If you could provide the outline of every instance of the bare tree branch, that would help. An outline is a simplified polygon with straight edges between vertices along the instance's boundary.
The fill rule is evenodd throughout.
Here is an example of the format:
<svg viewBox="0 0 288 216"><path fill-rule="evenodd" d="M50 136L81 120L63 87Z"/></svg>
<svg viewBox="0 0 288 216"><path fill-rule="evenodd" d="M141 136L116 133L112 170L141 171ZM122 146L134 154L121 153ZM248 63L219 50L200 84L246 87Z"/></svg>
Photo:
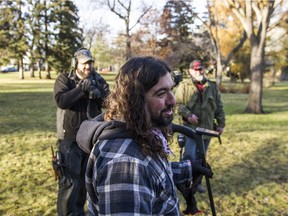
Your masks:
<svg viewBox="0 0 288 216"><path fill-rule="evenodd" d="M152 10L152 5L146 9L137 20L136 23L128 30L132 30L140 21L150 10L151 8Z"/></svg>

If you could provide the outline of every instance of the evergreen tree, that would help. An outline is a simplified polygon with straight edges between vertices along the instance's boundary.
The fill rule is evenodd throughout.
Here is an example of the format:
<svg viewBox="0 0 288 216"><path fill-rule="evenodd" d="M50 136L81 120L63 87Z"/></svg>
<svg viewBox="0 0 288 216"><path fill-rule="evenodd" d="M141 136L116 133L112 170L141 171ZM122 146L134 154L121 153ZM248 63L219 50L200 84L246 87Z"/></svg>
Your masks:
<svg viewBox="0 0 288 216"><path fill-rule="evenodd" d="M42 22L42 15L44 8L40 1L41 0L28 0L28 11L30 11L29 19L27 21L27 26L30 37L29 44L28 42L29 50L29 59L30 77L35 77L34 71L35 65L36 63L40 64L40 61L42 57L41 53L42 51L38 49L39 45L41 44L40 40L42 33L42 28L41 30ZM38 71L39 73L39 77L41 77L41 74L39 69Z"/></svg>
<svg viewBox="0 0 288 216"><path fill-rule="evenodd" d="M1 56L0 64L7 63L14 58L19 68L19 78L24 79L23 60L24 56L29 56L30 64L30 76L34 77L34 67L37 63L38 68L39 78L41 78L41 69L45 67L46 74L46 78L50 78L50 70L52 68L60 72L69 70L71 58L75 51L82 46L83 39L82 36L82 30L79 26L78 10L72 1L40 0L19 0L15 1L0 1L0 10L1 14L0 21L0 52Z"/></svg>
<svg viewBox="0 0 288 216"><path fill-rule="evenodd" d="M175 69L179 68L181 72L187 67L193 58L198 55L199 48L195 44L191 38L192 33L191 30L191 26L194 22L194 19L192 11L187 9L186 5L181 1L170 0L166 4L163 11L160 24L163 36L163 39L158 43L162 48L161 56L166 59L166 61L170 63L170 67Z"/></svg>
<svg viewBox="0 0 288 216"><path fill-rule="evenodd" d="M12 31L10 31L15 21L14 18L13 11L11 8L11 7L13 3L10 1L0 1L0 48L0 54L1 56L0 61L0 65L6 64L9 63L10 58L11 54L9 52L12 50L9 50L7 45L9 44L10 40L12 37Z"/></svg>
<svg viewBox="0 0 288 216"><path fill-rule="evenodd" d="M17 63L19 70L19 79L24 79L24 70L23 59L26 54L27 48L28 48L25 21L27 19L27 15L24 11L25 2L21 0L15 1L9 1L1 2L1 12L3 16L1 16L1 31L0 36L1 40L0 45L2 52L7 54L6 57L5 62L9 62L10 59L15 59Z"/></svg>
<svg viewBox="0 0 288 216"><path fill-rule="evenodd" d="M55 25L54 29L55 33L55 39L53 42L51 52L51 64L54 69L59 72L67 71L70 69L71 59L75 51L83 45L82 30L79 26L79 22L78 9L72 1L54 1L52 4L53 10L51 16L54 16Z"/></svg>

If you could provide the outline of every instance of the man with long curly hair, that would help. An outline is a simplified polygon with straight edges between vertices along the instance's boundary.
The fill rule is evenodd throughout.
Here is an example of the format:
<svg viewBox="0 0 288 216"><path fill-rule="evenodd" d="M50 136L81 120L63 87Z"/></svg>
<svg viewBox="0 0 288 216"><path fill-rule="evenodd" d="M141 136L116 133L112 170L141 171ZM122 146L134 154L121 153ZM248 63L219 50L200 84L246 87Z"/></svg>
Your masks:
<svg viewBox="0 0 288 216"><path fill-rule="evenodd" d="M190 160L169 163L167 157L171 152L167 143L169 132L169 125L173 119L173 108L175 104L175 98L172 91L174 84L169 68L166 63L161 60L151 57L136 57L128 60L122 67L116 78L114 87L106 102L107 111L91 120L84 121L80 127L77 138L80 148L87 152L91 152L86 171L86 186L89 198L89 203L88 207L90 215L180 215L179 206L175 184L191 180L193 175L205 174L211 177L213 173L210 169L203 167L200 161L194 161L192 164Z"/></svg>

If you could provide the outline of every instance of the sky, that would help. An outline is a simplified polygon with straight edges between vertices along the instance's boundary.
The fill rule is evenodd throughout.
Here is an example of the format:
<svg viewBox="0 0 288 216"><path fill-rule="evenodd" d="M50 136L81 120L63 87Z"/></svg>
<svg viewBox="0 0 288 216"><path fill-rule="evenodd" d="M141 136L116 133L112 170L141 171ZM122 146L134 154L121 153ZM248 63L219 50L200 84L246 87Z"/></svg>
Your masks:
<svg viewBox="0 0 288 216"><path fill-rule="evenodd" d="M79 10L80 24L82 27L84 24L93 23L99 23L101 20L101 23L107 24L110 26L112 33L117 34L118 31L125 29L125 25L123 20L122 20L108 9L109 8L98 9L94 9L96 8L95 3L97 0L73 0L74 4L75 3ZM162 8L165 4L166 0L134 0L132 2L132 7L134 8L141 4L142 1L143 1L148 4L152 4L156 5L156 7ZM132 20L133 22L133 16L136 22L137 16L137 10L133 10L131 14Z"/></svg>
<svg viewBox="0 0 288 216"><path fill-rule="evenodd" d="M112 33L112 35L117 36L117 32L118 32L125 29L125 25L123 20L122 20L108 9L108 8L99 9L95 9L96 7L95 2L97 2L97 0L73 0L74 4L75 3L79 10L80 24L82 28L84 24L86 25L90 23L95 25L95 23L101 23L108 24ZM136 8L140 6L142 1L146 3L148 5L153 5L160 9L161 8L162 9L165 4L167 0L132 0L132 8ZM204 0L194 0L194 5L199 11L203 10L206 1ZM133 10L131 14L132 20L131 25L133 25L133 17L135 22L138 17L137 14L138 16L137 10Z"/></svg>

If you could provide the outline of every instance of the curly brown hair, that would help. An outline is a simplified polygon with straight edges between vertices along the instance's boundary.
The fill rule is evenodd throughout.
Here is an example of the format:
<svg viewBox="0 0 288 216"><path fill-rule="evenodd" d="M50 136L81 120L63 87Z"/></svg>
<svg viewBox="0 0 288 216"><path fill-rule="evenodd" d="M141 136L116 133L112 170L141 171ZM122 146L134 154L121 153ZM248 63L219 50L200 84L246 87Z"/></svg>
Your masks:
<svg viewBox="0 0 288 216"><path fill-rule="evenodd" d="M119 120L126 123L126 128L135 135L143 153L152 156L159 155L163 157L165 155L162 144L154 135L151 130L152 125L149 121L145 109L145 93L158 83L159 79L171 71L167 64L162 60L152 57L135 57L128 60L121 68L115 79L115 84L111 92L106 101L107 110L104 116L105 120ZM166 129L162 132L167 139L167 131Z"/></svg>

